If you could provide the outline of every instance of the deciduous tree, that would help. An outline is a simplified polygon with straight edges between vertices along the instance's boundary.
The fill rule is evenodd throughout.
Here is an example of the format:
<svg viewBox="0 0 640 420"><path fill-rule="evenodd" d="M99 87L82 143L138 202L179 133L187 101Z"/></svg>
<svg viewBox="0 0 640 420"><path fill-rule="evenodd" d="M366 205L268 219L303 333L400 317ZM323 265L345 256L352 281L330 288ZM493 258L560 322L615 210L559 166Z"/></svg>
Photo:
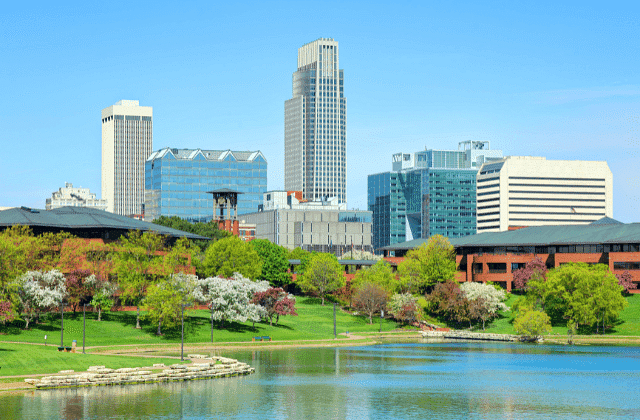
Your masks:
<svg viewBox="0 0 640 420"><path fill-rule="evenodd" d="M32 271L28 271L17 279L18 287L18 294L25 323L25 329L28 329L29 322L40 315L40 313L48 311L55 307L59 306L67 296L65 277L62 273L56 270L52 270L46 272Z"/></svg>
<svg viewBox="0 0 640 420"><path fill-rule="evenodd" d="M421 310L416 297L408 293L404 293L402 294L394 294L390 299L387 305L388 308L397 320L407 323L412 323L418 321L420 318Z"/></svg>
<svg viewBox="0 0 640 420"><path fill-rule="evenodd" d="M357 309L367 314L369 318L369 324L372 324L372 319L373 315L385 309L388 298L388 292L378 285L371 283L363 283L355 293L353 299L353 306Z"/></svg>
<svg viewBox="0 0 640 420"><path fill-rule="evenodd" d="M447 238L441 235L432 235L426 243L424 243L418 248L408 252L405 259L398 267L398 271L403 288L402 292L418 292L423 293L428 287L438 283L454 280L456 269L455 252L453 247Z"/></svg>
<svg viewBox="0 0 640 420"><path fill-rule="evenodd" d="M313 255L309 261L303 274L299 278L299 286L306 292L320 297L323 306L327 295L343 287L346 281L342 267L335 256L331 254L321 253Z"/></svg>
<svg viewBox="0 0 640 420"><path fill-rule="evenodd" d="M430 306L430 310L435 314L443 317L446 319L460 323L470 321L469 310L469 302L457 283L450 281L436 284L430 294L426 295L426 299Z"/></svg>
<svg viewBox="0 0 640 420"><path fill-rule="evenodd" d="M392 270L390 264L383 260L380 260L372 266L357 271L352 281L353 285L356 289L360 287L360 285L367 283L377 284L386 291L390 295L400 290L401 288L400 282L395 274Z"/></svg>
<svg viewBox="0 0 640 420"><path fill-rule="evenodd" d="M255 239L249 242L249 243L261 258L262 264L261 279L268 281L273 287L284 287L291 283L291 276L288 271L289 269L288 253L286 249L266 239Z"/></svg>
<svg viewBox="0 0 640 420"><path fill-rule="evenodd" d="M506 297L505 291L488 284L473 282L466 282L459 285L460 289L471 304L470 309L470 314L472 319L477 319L482 321L483 330L485 330L485 322L497 316L499 311L507 311L510 309L503 303Z"/></svg>
<svg viewBox="0 0 640 420"><path fill-rule="evenodd" d="M514 271L513 274L513 284L515 289L527 290L529 281L533 278L539 278L544 279L547 272L547 267L540 257L536 256L534 259L526 263L524 267Z"/></svg>
<svg viewBox="0 0 640 420"><path fill-rule="evenodd" d="M153 221L155 224L183 231L213 239L212 241L202 240L193 240L194 244L204 251L209 245L215 241L231 236L229 232L219 229L217 222L213 220L205 223L199 222L193 223L175 216L168 217L166 216L161 216Z"/></svg>
<svg viewBox="0 0 640 420"><path fill-rule="evenodd" d="M536 310L529 310L524 312L519 313L514 322L514 328L517 333L526 337L537 338L546 333L551 332L551 325L549 316L544 312Z"/></svg>
<svg viewBox="0 0 640 420"><path fill-rule="evenodd" d="M147 312L145 318L158 325L157 335L162 335L161 326L170 327L175 326L181 317L182 309L182 305L190 305L193 301L193 292L196 286L197 280L197 276L179 273L170 276L164 280L149 286L146 296L142 302L143 307Z"/></svg>
<svg viewBox="0 0 640 420"><path fill-rule="evenodd" d="M103 310L109 310L114 304L114 297L117 291L117 285L114 284L107 281L100 281L96 280L97 285L93 287L100 286L93 295L92 299L90 303L92 306L98 310L98 321L101 321L101 315Z"/></svg>
<svg viewBox="0 0 640 420"><path fill-rule="evenodd" d="M298 315L295 309L295 299L292 295L288 295L282 288L275 288L271 287L265 291L255 293L251 303L261 306L266 311L266 315L269 319L270 325L273 325L273 317L276 316L276 326L279 321L279 317L289 315L296 316Z"/></svg>
<svg viewBox="0 0 640 420"><path fill-rule="evenodd" d="M620 286L623 287L625 293L629 293L631 291L629 290L633 290L637 289L637 283L633 282L633 278L630 272L628 271L624 271L623 273L619 274L615 274L616 277Z"/></svg>
<svg viewBox="0 0 640 420"><path fill-rule="evenodd" d="M262 267L262 262L258 254L250 244L243 241L239 238L235 236L230 236L216 242L207 248L204 259L202 269L205 276L210 277L214 276L231 277L237 272L250 279L256 279L260 278Z"/></svg>

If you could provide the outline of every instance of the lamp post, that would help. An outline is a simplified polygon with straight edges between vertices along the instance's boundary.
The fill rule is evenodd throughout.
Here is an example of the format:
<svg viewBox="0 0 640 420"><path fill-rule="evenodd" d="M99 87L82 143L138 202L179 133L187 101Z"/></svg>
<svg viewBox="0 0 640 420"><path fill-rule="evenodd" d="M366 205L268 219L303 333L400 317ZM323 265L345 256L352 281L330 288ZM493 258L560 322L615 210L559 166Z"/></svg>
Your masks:
<svg viewBox="0 0 640 420"><path fill-rule="evenodd" d="M336 303L334 303L333 306L333 313L334 335L334 339L338 338L337 337L336 320Z"/></svg>
<svg viewBox="0 0 640 420"><path fill-rule="evenodd" d="M64 336L64 314L63 316L64 310L64 304L62 300L61 301L60 305L61 307L61 343L60 347L64 347L63 334Z"/></svg>
<svg viewBox="0 0 640 420"><path fill-rule="evenodd" d="M83 306L83 349L82 353L85 354L85 345L86 327L86 303L84 303Z"/></svg>
<svg viewBox="0 0 640 420"><path fill-rule="evenodd" d="M181 305L181 353L181 361L184 361L183 353L184 343L184 309L185 305L184 300Z"/></svg>
<svg viewBox="0 0 640 420"><path fill-rule="evenodd" d="M384 316L384 310L381 310L380 321L380 332L381 334L382 326L382 320Z"/></svg>
<svg viewBox="0 0 640 420"><path fill-rule="evenodd" d="M213 339L214 323L214 316L213 311L214 313L213 306L213 300L212 298L211 307L211 343L213 343Z"/></svg>

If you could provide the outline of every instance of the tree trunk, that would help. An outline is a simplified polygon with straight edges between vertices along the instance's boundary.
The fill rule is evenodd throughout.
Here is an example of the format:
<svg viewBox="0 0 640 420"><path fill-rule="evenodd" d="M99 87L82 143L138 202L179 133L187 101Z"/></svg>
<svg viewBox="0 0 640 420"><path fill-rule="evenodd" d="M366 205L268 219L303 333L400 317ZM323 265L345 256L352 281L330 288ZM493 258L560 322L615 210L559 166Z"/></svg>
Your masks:
<svg viewBox="0 0 640 420"><path fill-rule="evenodd" d="M276 317L276 325L278 325L279 319L279 314L277 314Z"/></svg>
<svg viewBox="0 0 640 420"><path fill-rule="evenodd" d="M140 309L138 305L137 307L136 324L136 329L141 329L139 319L140 321ZM158 331L160 331L159 329ZM158 335L160 335L159 333Z"/></svg>
<svg viewBox="0 0 640 420"><path fill-rule="evenodd" d="M161 320L158 321L158 326L157 333L155 333L159 336L162 335L161 330Z"/></svg>
<svg viewBox="0 0 640 420"><path fill-rule="evenodd" d="M482 321L483 333L485 330L485 321L483 318Z"/></svg>
<svg viewBox="0 0 640 420"><path fill-rule="evenodd" d="M325 302L324 296L321 297L322 301L322 306L324 306Z"/></svg>
<svg viewBox="0 0 640 420"><path fill-rule="evenodd" d="M101 308L102 307L98 306L98 319L96 320L101 321Z"/></svg>
<svg viewBox="0 0 640 420"><path fill-rule="evenodd" d="M370 313L369 316L369 323L371 326L372 322L372 313Z"/></svg>
<svg viewBox="0 0 640 420"><path fill-rule="evenodd" d="M25 330L28 329L29 325L30 317L25 317Z"/></svg>
<svg viewBox="0 0 640 420"><path fill-rule="evenodd" d="M221 319L219 325L219 329L223 329L224 323L224 319Z"/></svg>

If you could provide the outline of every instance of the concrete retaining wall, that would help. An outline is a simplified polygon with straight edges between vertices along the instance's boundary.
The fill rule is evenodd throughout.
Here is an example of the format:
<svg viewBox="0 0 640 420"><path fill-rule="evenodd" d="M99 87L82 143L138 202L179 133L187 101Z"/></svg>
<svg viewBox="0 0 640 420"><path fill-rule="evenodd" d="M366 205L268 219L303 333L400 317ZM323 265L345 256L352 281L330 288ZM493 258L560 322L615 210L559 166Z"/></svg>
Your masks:
<svg viewBox="0 0 640 420"><path fill-rule="evenodd" d="M144 370L140 368L132 368L110 369L103 366L93 366L88 368L86 372L60 371L61 375L43 377L39 379L25 379L25 382L32 384L38 389L64 388L71 387L119 385L151 383L181 381L236 376L254 373L255 370L248 365L229 358L217 357L208 358L198 357L198 362L191 364L174 364L161 371ZM153 368L161 368L166 366L157 363Z"/></svg>
<svg viewBox="0 0 640 420"><path fill-rule="evenodd" d="M513 342L517 342L522 341L521 337L517 335L503 334L493 334L462 331L455 330L453 331L422 331L421 333L424 338L433 338L452 339L471 340L494 341Z"/></svg>

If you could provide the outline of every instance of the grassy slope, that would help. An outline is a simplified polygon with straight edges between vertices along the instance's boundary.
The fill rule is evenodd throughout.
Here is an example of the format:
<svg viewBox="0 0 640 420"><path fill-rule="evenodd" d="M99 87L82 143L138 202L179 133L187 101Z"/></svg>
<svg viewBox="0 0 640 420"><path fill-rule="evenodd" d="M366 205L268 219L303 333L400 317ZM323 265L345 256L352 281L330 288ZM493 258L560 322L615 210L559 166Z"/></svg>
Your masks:
<svg viewBox="0 0 640 420"><path fill-rule="evenodd" d="M250 341L255 336L270 336L274 340L307 340L333 338L333 305L321 306L316 299L306 298L298 298L296 308L299 316L295 317L291 316L281 317L278 325L271 326L267 323L256 323L255 330L250 322L225 324L224 330L215 325L214 342L241 341ZM115 312L103 315L103 321L97 322L95 313L87 313L86 346L93 346L131 344L180 343L180 327L164 328L162 338L155 335L157 326L142 321L142 330L135 330L135 312ZM0 341L44 343L44 334L48 335L48 343L56 346L60 345L60 316L56 314L42 324L34 325L27 331L21 329L25 323L21 321L0 327ZM190 316L185 319L185 342L190 343L211 341L211 329L208 311L198 310L189 312ZM351 315L337 309L337 333L379 331L379 317L371 326L364 317ZM64 341L66 346L70 346L73 339L77 340L78 346L82 347L82 312L74 315L65 313ZM395 322L384 320L382 324L383 331L393 330L398 326Z"/></svg>
<svg viewBox="0 0 640 420"><path fill-rule="evenodd" d="M620 314L618 323L611 329L607 329L607 335L636 336L640 336L640 293L626 297L628 305ZM493 321L487 328L487 332L496 333L500 333L515 334L512 324L515 317L514 312L502 312L500 318ZM551 334L567 335L567 330L566 325L554 325ZM518 296L511 295L506 303L510 308Z"/></svg>
<svg viewBox="0 0 640 420"><path fill-rule="evenodd" d="M75 353L58 352L56 346L36 346L24 344L0 343L0 374L4 376L38 374L43 373L53 373L62 370L72 369L76 371L84 371L91 365L103 365L111 368L134 367L150 366L155 363L164 363L169 365L180 361L175 359L150 358L96 355L87 354Z"/></svg>

